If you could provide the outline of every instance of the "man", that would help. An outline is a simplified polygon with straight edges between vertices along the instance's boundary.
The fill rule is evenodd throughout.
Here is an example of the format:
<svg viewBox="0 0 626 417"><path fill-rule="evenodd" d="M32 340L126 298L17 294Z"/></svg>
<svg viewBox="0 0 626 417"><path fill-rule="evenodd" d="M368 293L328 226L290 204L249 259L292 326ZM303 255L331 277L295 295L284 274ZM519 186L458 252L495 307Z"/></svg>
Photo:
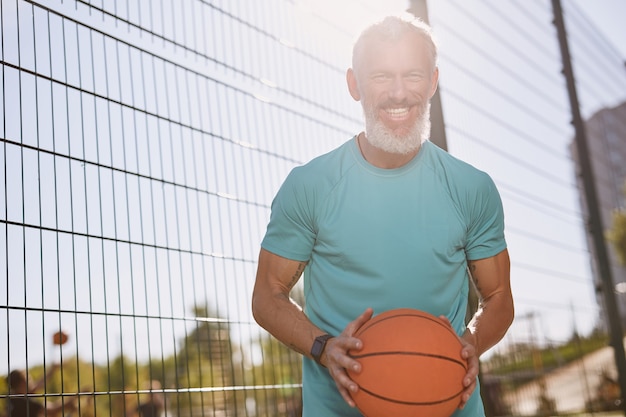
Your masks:
<svg viewBox="0 0 626 417"><path fill-rule="evenodd" d="M136 416L141 417L159 417L164 414L165 406L165 400L160 381L156 380L152 380L148 387L150 391L148 398L141 402L132 412L128 414L128 417L132 417Z"/></svg>
<svg viewBox="0 0 626 417"><path fill-rule="evenodd" d="M12 370L7 378L9 389L9 394L14 395L21 395L10 397L8 403L8 417L33 417L56 416L62 416L64 412L70 412L76 410L77 399L75 397L61 401L46 401L45 405L27 396L36 392L45 385L45 381L50 379L51 375L60 367L56 364L51 366L45 376L36 382L28 381L25 373L20 370Z"/></svg>
<svg viewBox="0 0 626 417"><path fill-rule="evenodd" d="M486 174L453 157L429 142L429 102L437 87L436 48L428 26L420 21L408 22L391 16L365 30L354 46L352 68L346 73L350 95L362 104L366 122L364 131L333 151L291 171L272 204L272 214L260 253L252 304L255 319L276 338L305 356L303 364L303 416L360 416L350 395L360 389L348 376L346 368L359 372L361 365L346 353L363 347L360 340L352 335L375 313L408 306L447 318L460 336L468 366L462 398L455 416L480 416L485 415L477 387L478 357L501 339L514 318L501 200L491 179ZM466 328L465 321L470 274L481 298L479 308ZM306 308L303 312L288 296L303 272Z"/></svg>

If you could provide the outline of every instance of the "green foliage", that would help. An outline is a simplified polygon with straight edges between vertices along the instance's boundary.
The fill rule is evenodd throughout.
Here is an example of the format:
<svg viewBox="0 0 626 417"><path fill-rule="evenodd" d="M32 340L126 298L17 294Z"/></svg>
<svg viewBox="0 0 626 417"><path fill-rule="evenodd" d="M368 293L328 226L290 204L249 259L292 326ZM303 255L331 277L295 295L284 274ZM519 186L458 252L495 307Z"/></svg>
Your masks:
<svg viewBox="0 0 626 417"><path fill-rule="evenodd" d="M612 225L611 229L607 231L606 236L608 240L612 243L619 259L622 264L626 266L626 206L613 211L612 218ZM626 182L623 190L626 197Z"/></svg>
<svg viewBox="0 0 626 417"><path fill-rule="evenodd" d="M620 210L614 210L612 217L612 229L607 232L607 238L613 245L617 255L622 265L626 265L626 209L622 209Z"/></svg>
<svg viewBox="0 0 626 417"><path fill-rule="evenodd" d="M155 380L165 389L165 401L170 414L178 416L203 415L234 415L253 406L257 415L286 416L299 415L300 406L301 356L268 335L263 335L246 350L231 340L232 324L219 318L206 308L196 308L194 312L195 320L189 321L185 336L179 341L177 350L167 357L155 356L143 363L137 363L135 358L123 355L112 357L101 363L93 363L83 360L77 356L64 358L62 367L51 375L47 382L45 392L50 395L48 401L54 401L59 398L58 394L78 395L80 407L78 414L82 417L132 415L138 404L150 395L147 391ZM1 396L9 391L6 385L6 376L0 376L0 410L6 410L6 399ZM43 364L28 368L29 375L34 379L41 378L45 374Z"/></svg>
<svg viewBox="0 0 626 417"><path fill-rule="evenodd" d="M566 364L608 345L608 337L604 334L595 332L585 338L574 334L568 342L555 346L538 347L527 344L518 344L506 354L496 354L482 364L489 374L498 375L509 375L513 374L522 375L532 378L547 371Z"/></svg>
<svg viewBox="0 0 626 417"><path fill-rule="evenodd" d="M259 414L276 416L291 415L299 415L301 391L299 385L301 381L301 373L302 357L298 354L273 338L268 336L263 338L261 344L262 362L253 368L253 382L257 385L271 387L278 386L282 388L259 391L255 394L255 401L259 406Z"/></svg>

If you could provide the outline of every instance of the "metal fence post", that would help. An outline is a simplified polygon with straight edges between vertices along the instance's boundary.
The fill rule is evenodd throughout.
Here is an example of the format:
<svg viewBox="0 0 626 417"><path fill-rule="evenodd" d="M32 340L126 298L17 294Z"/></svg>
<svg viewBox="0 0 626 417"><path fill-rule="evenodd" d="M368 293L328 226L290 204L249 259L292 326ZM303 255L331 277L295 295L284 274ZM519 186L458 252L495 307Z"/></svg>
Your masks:
<svg viewBox="0 0 626 417"><path fill-rule="evenodd" d="M618 309L604 235L604 230L598 205L598 201L591 161L588 148L585 126L581 116L575 81L561 4L560 0L552 0L554 23L556 27L563 65L563 71L566 81L572 116L572 120L575 130L575 144L580 166L580 174L583 182L584 194L588 209L588 227L591 232L595 251L596 262L603 286L602 290L605 303L605 314L609 323L610 343L613 348L621 393L622 402L621 407L626 416L626 401L624 401L626 392L626 358L624 353L623 334L620 315Z"/></svg>

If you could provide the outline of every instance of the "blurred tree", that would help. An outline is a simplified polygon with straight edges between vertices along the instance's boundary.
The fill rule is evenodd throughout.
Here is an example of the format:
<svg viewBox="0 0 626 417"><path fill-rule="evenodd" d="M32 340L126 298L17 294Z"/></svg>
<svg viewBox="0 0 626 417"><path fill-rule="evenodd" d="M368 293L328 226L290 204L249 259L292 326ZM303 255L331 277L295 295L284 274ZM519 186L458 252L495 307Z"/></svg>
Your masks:
<svg viewBox="0 0 626 417"><path fill-rule="evenodd" d="M176 357L175 377L176 381L176 388L182 391L176 397L176 407L181 414L203 413L207 410L211 412L226 412L228 408L243 409L244 405L234 403L236 399L233 391L229 389L234 383L233 349L230 337L230 324L219 317L206 307L195 307L193 312L196 319L194 326L182 341ZM197 389L211 386L213 390L209 393Z"/></svg>
<svg viewBox="0 0 626 417"><path fill-rule="evenodd" d="M626 207L617 208L613 213L612 229L607 232L607 238L613 245L620 261L624 265L626 265ZM626 196L626 183L624 189L624 193Z"/></svg>
<svg viewBox="0 0 626 417"><path fill-rule="evenodd" d="M253 379L254 383L272 388L257 391L255 399L257 413L261 415L284 416L296 416L301 414L301 375L302 359L301 355L290 349L273 337L269 336L261 338L261 346L262 362L253 368L254 375Z"/></svg>
<svg viewBox="0 0 626 417"><path fill-rule="evenodd" d="M302 402L301 397L302 367L302 356L286 346L268 334L259 338L260 362L254 362L252 380L254 384L268 387L267 389L255 391L255 410L258 415L266 415L292 417L301 415ZM292 290L290 295L297 304L304 307L305 303L302 280Z"/></svg>
<svg viewBox="0 0 626 417"><path fill-rule="evenodd" d="M88 362L75 356L65 358L62 365L63 372L57 372L49 381L46 391L52 393L78 394L79 406L77 414L83 417L106 416L125 416L134 411L141 400L146 397L146 382L159 381L165 390L166 413L170 416L185 417L196 415L268 415L280 417L292 417L301 415L301 356L288 348L269 335L264 335L248 344L246 349L232 340L233 322L219 317L207 307L198 307L193 310L195 319L188 328L185 337L180 339L176 351L168 356L155 356L142 363L136 363L134 358L122 354L99 363ZM1 395L7 392L5 376L0 376L0 416L6 407L5 400ZM28 370L34 376L44 375L44 366L35 365ZM302 302L301 292L295 291L294 296Z"/></svg>
<svg viewBox="0 0 626 417"><path fill-rule="evenodd" d="M95 381L97 392L104 392L108 394L104 396L101 406L111 409L112 415L123 416L127 413L127 400L125 392L127 388L136 385L135 371L136 367L135 363L121 355L109 362L105 372L99 374Z"/></svg>

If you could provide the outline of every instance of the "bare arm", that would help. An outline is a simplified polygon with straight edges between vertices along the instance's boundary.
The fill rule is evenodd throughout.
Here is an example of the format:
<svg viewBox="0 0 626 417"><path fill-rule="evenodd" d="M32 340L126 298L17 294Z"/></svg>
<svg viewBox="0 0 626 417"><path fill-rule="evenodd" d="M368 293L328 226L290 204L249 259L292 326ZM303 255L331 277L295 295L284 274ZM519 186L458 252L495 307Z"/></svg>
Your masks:
<svg viewBox="0 0 626 417"><path fill-rule="evenodd" d="M252 309L255 320L264 328L281 342L307 357L311 357L310 350L315 338L325 333L312 323L297 304L292 301L289 295L291 290L300 278L307 263L283 258L261 248L255 285L252 300ZM320 362L328 368L329 373L334 380L341 395L350 406L355 406L349 393L358 391L358 385L349 378L346 371L347 367L359 373L361 369L360 364L348 355L347 351L361 349L362 345L361 341L353 336L360 326L372 317L373 311L370 307L364 311L361 315L347 325L340 335L336 335L328 341Z"/></svg>
<svg viewBox="0 0 626 417"><path fill-rule="evenodd" d="M473 281L479 294L479 304L478 309L468 325L464 338L474 345L478 357L502 339L512 322L514 314L514 308L510 284L510 264L508 251L504 250L493 257L469 262L469 267Z"/></svg>
<svg viewBox="0 0 626 417"><path fill-rule="evenodd" d="M468 371L464 381L466 389L463 395L461 409L469 399L476 386L476 380L479 370L479 358L482 354L501 340L512 322L514 314L514 309L510 283L510 261L507 249L492 257L468 262L472 279L479 294L479 306L462 337L463 347L462 355L468 360Z"/></svg>
<svg viewBox="0 0 626 417"><path fill-rule="evenodd" d="M55 372L60 369L60 364L53 363L47 370L44 376L30 385L29 392L34 393L40 391L44 386L48 382L49 382Z"/></svg>
<svg viewBox="0 0 626 417"><path fill-rule="evenodd" d="M46 408L45 415L53 417L56 416L62 416L67 413L71 413L77 410L77 405L78 401L77 397L68 397L63 400L58 400L54 402L47 402Z"/></svg>
<svg viewBox="0 0 626 417"><path fill-rule="evenodd" d="M311 323L302 310L290 297L290 292L300 278L307 263L284 258L262 249L259 256L257 275L252 300L252 310L255 320L270 333L283 343L300 353L310 357L309 350L316 336L324 334L324 332Z"/></svg>

